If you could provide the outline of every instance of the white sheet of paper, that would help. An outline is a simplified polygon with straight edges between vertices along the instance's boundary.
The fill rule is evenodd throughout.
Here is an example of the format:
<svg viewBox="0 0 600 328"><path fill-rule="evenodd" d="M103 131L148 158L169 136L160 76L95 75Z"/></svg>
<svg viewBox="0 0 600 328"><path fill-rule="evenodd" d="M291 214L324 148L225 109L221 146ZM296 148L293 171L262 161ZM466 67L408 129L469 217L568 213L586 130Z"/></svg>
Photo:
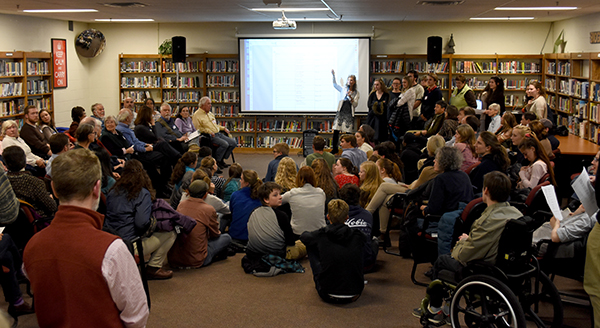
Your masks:
<svg viewBox="0 0 600 328"><path fill-rule="evenodd" d="M0 227L0 235L2 233L5 228L6 227Z"/></svg>
<svg viewBox="0 0 600 328"><path fill-rule="evenodd" d="M188 140L185 142L188 142L195 138L199 136L200 134L198 130L195 131L188 135Z"/></svg>
<svg viewBox="0 0 600 328"><path fill-rule="evenodd" d="M579 198L584 207L586 212L590 217L598 211L598 207L596 203L595 190L591 184L589 176L587 172L584 167L580 176L576 179L572 185L573 189Z"/></svg>
<svg viewBox="0 0 600 328"><path fill-rule="evenodd" d="M556 195L554 186L552 185L548 185L541 188L551 211L554 216L555 217L560 221L562 221L563 217L560 208Z"/></svg>

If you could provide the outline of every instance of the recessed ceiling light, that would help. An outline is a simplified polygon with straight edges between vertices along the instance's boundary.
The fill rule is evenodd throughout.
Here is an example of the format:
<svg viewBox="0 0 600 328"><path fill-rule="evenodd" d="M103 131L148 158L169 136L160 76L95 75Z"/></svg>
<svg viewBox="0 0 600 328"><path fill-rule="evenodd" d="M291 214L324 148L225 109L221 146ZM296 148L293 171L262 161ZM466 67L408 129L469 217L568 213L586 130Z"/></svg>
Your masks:
<svg viewBox="0 0 600 328"><path fill-rule="evenodd" d="M281 11L288 12L300 12L321 11L329 11L329 9L327 8L251 8L252 11L263 12L283 12Z"/></svg>
<svg viewBox="0 0 600 328"><path fill-rule="evenodd" d="M504 10L519 11L523 11L527 10L532 11L538 11L536 10L543 11L548 11L569 10L576 10L580 8L576 7L561 7L555 6L553 7L496 7L495 10Z"/></svg>
<svg viewBox="0 0 600 328"><path fill-rule="evenodd" d="M23 12L34 13L69 13L88 12L98 12L98 10L94 9L39 9L37 10L23 10Z"/></svg>
<svg viewBox="0 0 600 328"><path fill-rule="evenodd" d="M535 18L533 17L473 17L469 19L472 20L532 20Z"/></svg>
<svg viewBox="0 0 600 328"><path fill-rule="evenodd" d="M152 22L155 20L151 19L95 19L95 21L100 22Z"/></svg>

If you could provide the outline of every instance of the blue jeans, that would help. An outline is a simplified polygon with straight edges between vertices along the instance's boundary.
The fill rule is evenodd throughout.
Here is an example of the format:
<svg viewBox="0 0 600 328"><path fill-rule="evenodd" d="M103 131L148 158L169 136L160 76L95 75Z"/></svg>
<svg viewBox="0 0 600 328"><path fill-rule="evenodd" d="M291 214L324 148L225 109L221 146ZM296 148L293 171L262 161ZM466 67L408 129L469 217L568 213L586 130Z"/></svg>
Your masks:
<svg viewBox="0 0 600 328"><path fill-rule="evenodd" d="M233 139L221 133L216 133L211 141L218 146L216 153L214 157L219 162L229 158L233 150L237 146L237 142Z"/></svg>
<svg viewBox="0 0 600 328"><path fill-rule="evenodd" d="M207 250L207 255L203 263L203 266L206 266L212 263L214 256L222 252L228 247L231 242L231 238L229 234L222 234L216 238L212 239L208 241Z"/></svg>

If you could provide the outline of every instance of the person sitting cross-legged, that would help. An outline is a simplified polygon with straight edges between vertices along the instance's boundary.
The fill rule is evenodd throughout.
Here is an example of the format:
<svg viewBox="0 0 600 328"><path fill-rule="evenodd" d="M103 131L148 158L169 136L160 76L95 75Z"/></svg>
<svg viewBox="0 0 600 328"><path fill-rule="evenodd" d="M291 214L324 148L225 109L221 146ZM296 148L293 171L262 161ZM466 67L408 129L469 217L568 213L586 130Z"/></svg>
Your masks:
<svg viewBox="0 0 600 328"><path fill-rule="evenodd" d="M523 214L507 202L511 189L511 182L505 174L497 171L493 171L485 175L483 185L483 191L482 198L487 207L480 217L473 224L469 233L461 235L451 254L441 255L433 265L433 280L437 279L441 270L445 270L458 273L471 261L480 260L493 265L496 259L500 237L508 220L520 218ZM442 309L444 290L441 284L433 284L426 290L429 297L429 306L426 314L428 321L437 324L446 319ZM418 317L422 316L421 308L416 308L412 314Z"/></svg>
<svg viewBox="0 0 600 328"><path fill-rule="evenodd" d="M227 234L220 233L215 209L204 201L208 194L209 186L204 180L196 180L189 185L188 190L189 198L181 202L177 208L177 211L196 220L197 224L190 233L184 238L178 238L176 242L169 252L169 265L190 268L197 268L208 265L217 260L227 258L227 248L231 241L231 237Z"/></svg>
<svg viewBox="0 0 600 328"><path fill-rule="evenodd" d="M318 230L304 232L299 239L306 245L317 291L319 295L325 302L342 304L356 301L360 296L364 288L363 259L363 249L366 238L365 234L359 230L350 228L345 223L349 216L349 205L342 200L334 199L328 205L328 218L331 224Z"/></svg>

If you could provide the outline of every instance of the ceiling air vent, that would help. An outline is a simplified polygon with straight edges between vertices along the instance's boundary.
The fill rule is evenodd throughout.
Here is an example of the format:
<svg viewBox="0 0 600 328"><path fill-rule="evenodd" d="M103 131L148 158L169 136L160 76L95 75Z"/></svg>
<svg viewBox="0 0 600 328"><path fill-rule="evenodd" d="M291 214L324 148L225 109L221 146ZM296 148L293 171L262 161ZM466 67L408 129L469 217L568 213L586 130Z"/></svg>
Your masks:
<svg viewBox="0 0 600 328"><path fill-rule="evenodd" d="M456 0L458 1L446 0L437 1L431 0L424 0L420 1L417 1L417 4L420 5L442 6L454 5L458 5L462 4L465 0Z"/></svg>
<svg viewBox="0 0 600 328"><path fill-rule="evenodd" d="M116 2L112 3L103 3L104 6L116 8L140 8L145 7L148 5L138 2Z"/></svg>

